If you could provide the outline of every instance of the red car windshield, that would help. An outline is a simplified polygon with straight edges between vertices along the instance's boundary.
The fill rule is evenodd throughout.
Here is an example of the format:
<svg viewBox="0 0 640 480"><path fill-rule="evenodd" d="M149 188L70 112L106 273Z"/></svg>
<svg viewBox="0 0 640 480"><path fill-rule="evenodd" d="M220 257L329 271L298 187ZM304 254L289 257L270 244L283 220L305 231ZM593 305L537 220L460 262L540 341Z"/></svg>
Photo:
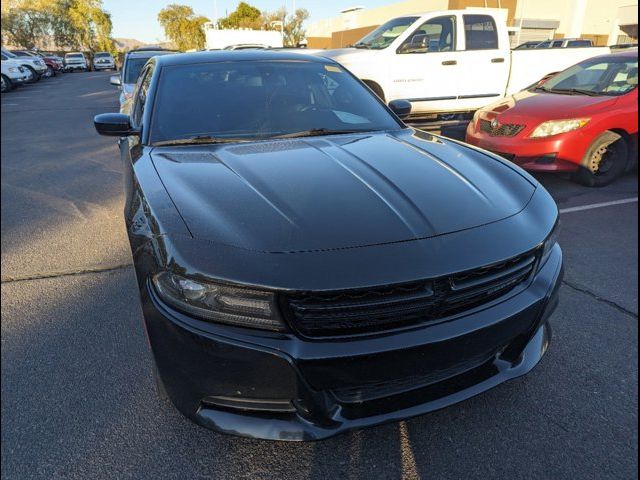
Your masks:
<svg viewBox="0 0 640 480"><path fill-rule="evenodd" d="M549 79L537 88L549 93L616 96L625 94L636 88L638 83L638 59L630 56L618 57L613 56L590 59L573 66Z"/></svg>

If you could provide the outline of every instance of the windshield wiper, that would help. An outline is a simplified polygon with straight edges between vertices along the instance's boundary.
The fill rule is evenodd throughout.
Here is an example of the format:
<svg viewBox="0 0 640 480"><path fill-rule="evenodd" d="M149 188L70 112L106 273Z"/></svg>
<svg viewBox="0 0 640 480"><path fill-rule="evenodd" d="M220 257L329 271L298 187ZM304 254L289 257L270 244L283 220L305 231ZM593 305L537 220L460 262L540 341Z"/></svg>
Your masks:
<svg viewBox="0 0 640 480"><path fill-rule="evenodd" d="M558 89L548 88L540 86L541 87L536 87L536 90L540 90L548 93L569 94L580 94L590 96L599 96L602 94L590 90L575 88L562 89Z"/></svg>
<svg viewBox="0 0 640 480"><path fill-rule="evenodd" d="M368 132L373 131L369 129L336 130L329 129L323 128L316 128L312 129L296 132L278 135L270 136L266 138L273 139L292 138L296 138L316 136L332 135L339 134L350 134Z"/></svg>
<svg viewBox="0 0 640 480"><path fill-rule="evenodd" d="M370 44L360 42L357 43L352 46L355 48L366 49L370 49L372 48Z"/></svg>
<svg viewBox="0 0 640 480"><path fill-rule="evenodd" d="M190 137L156 142L152 146L172 146L185 145L208 144L237 143L245 142L245 139L234 138L214 137L207 135L198 135Z"/></svg>

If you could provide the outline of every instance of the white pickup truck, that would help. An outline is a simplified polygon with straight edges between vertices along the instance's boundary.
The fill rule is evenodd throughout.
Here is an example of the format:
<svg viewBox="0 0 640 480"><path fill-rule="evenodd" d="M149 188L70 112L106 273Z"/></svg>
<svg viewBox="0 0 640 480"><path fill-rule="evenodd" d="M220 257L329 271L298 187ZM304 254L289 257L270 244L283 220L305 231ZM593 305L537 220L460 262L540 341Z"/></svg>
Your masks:
<svg viewBox="0 0 640 480"><path fill-rule="evenodd" d="M510 50L505 9L468 8L464 10L435 11L423 14L409 15L390 20L373 31L349 48L325 51L316 53L336 60L361 79L384 100L406 99L412 103L412 116L428 118L435 120L452 118L454 114L468 114L496 100L521 90L541 79L548 74L560 71L584 59L611 51L606 47L593 47L550 49Z"/></svg>

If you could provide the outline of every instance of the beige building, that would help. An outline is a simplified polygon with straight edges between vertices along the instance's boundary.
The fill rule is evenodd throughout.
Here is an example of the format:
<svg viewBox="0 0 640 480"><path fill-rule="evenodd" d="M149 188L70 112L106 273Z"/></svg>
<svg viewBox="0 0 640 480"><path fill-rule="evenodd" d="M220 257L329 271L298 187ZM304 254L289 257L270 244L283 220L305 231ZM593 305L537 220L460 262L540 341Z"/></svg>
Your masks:
<svg viewBox="0 0 640 480"><path fill-rule="evenodd" d="M314 22L307 27L308 47L313 48L337 48L350 45L381 24L394 17L437 10L460 9L475 7L504 8L508 12L507 19L513 46L525 41L569 37L580 37L592 39L596 45L609 45L637 40L637 4L629 4L634 0L407 0L380 7L367 9L360 7L345 8L335 17Z"/></svg>

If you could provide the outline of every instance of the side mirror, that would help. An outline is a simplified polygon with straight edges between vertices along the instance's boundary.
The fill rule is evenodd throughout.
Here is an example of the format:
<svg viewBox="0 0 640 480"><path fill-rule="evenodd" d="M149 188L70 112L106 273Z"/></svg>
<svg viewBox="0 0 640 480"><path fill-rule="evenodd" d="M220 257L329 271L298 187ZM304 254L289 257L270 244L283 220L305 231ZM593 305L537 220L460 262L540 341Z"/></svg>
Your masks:
<svg viewBox="0 0 640 480"><path fill-rule="evenodd" d="M114 75L110 77L110 84L116 86L121 86L121 80L119 75Z"/></svg>
<svg viewBox="0 0 640 480"><path fill-rule="evenodd" d="M388 103L389 107L400 119L404 119L408 117L411 112L412 107L410 102L406 100L394 100Z"/></svg>
<svg viewBox="0 0 640 480"><path fill-rule="evenodd" d="M130 116L126 114L118 113L104 113L106 114L101 114L94 117L94 125L96 130L100 135L111 136L116 136L120 137L139 134L138 130L132 127Z"/></svg>

